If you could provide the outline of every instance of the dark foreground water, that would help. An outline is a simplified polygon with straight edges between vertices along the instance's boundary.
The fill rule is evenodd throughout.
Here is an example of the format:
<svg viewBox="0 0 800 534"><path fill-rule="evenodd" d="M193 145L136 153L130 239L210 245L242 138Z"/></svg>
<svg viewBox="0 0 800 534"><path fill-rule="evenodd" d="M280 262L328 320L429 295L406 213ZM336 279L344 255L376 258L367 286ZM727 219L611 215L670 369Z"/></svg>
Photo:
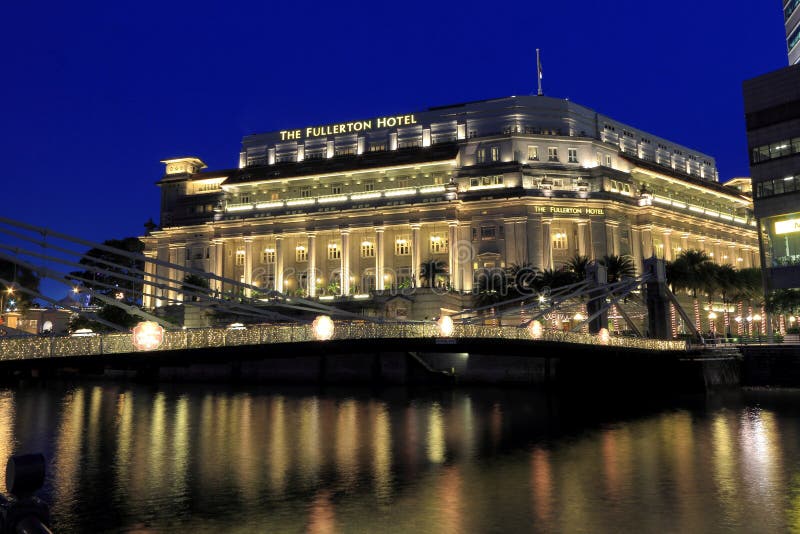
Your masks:
<svg viewBox="0 0 800 534"><path fill-rule="evenodd" d="M57 532L410 532L414 533L613 532L800 532L800 391L766 391L648 403L632 399L612 403L597 395L568 399L532 393L493 391L313 391L235 390L190 386L148 387L111 384L12 388L0 391L0 463L12 453L42 451L50 461L45 497L51 504Z"/></svg>

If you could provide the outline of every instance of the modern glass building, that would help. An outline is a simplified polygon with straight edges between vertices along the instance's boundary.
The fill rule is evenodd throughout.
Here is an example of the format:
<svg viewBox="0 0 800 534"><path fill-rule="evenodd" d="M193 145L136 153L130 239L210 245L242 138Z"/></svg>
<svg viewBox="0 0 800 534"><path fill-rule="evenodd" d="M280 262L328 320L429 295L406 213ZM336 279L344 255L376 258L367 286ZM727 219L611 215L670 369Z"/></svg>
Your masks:
<svg viewBox="0 0 800 534"><path fill-rule="evenodd" d="M147 256L209 272L255 286L316 298L374 302L398 288L432 286L446 289L451 308L469 307L478 279L491 270L520 264L555 270L577 253L594 259L609 255L631 255L640 271L643 259L655 255L668 259L689 248L706 250L717 262L743 267L759 266L758 243L750 196L719 183L714 158L625 124L568 100L539 96L517 96L431 108L426 111L353 120L332 124L314 124L244 137L236 168L208 171L200 158L188 157L165 160L166 173L158 183L162 194L161 229L145 237ZM157 297L145 299L145 307L158 307L178 297L177 292L152 288ZM441 266L431 273L422 266L432 261ZM388 308L377 313L401 314Z"/></svg>
<svg viewBox="0 0 800 534"><path fill-rule="evenodd" d="M786 33L787 46L790 66L800 63L800 0L784 0L784 5L783 9Z"/></svg>

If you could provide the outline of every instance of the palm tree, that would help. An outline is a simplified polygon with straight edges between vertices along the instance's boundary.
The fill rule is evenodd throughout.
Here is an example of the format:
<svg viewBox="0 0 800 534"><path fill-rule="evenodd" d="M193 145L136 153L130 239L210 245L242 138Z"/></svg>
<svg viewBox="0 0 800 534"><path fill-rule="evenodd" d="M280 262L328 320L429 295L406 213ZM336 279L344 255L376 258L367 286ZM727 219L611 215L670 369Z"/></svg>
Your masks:
<svg viewBox="0 0 800 534"><path fill-rule="evenodd" d="M199 295L208 296L210 284L208 278L193 274L187 274L184 278L183 283L181 287L181 291L194 293L189 300L195 302L201 300Z"/></svg>
<svg viewBox="0 0 800 534"><path fill-rule="evenodd" d="M437 277L442 276L446 276L448 272L447 267L441 260L430 259L420 264L420 278L424 280L426 287L433 288L436 284Z"/></svg>
<svg viewBox="0 0 800 534"><path fill-rule="evenodd" d="M737 287L737 270L730 264L721 265L717 270L717 287L722 298L724 310L724 318L725 334L730 337L730 315L728 309L730 304L733 302L732 297L736 293Z"/></svg>
<svg viewBox="0 0 800 534"><path fill-rule="evenodd" d="M607 280L609 284L617 282L627 278L631 278L635 277L635 265L632 257L628 255L606 255L598 262L602 265L606 267L607 275Z"/></svg>
<svg viewBox="0 0 800 534"><path fill-rule="evenodd" d="M570 271L574 273L575 279L577 281L581 281L586 279L587 270L590 260L588 256L582 255L577 253L564 264Z"/></svg>
<svg viewBox="0 0 800 534"><path fill-rule="evenodd" d="M701 270L701 265L711 263L711 259L704 251L692 249L688 249L681 252L678 256L668 267L668 280L675 291L682 289L691 292L693 300L695 325L699 330L701 327L701 321L698 297L698 291L702 290L704 286L702 281Z"/></svg>
<svg viewBox="0 0 800 534"><path fill-rule="evenodd" d="M538 269L530 263L512 264L506 269L506 273L508 284L509 295L514 296L529 295L535 292L537 283L540 273Z"/></svg>

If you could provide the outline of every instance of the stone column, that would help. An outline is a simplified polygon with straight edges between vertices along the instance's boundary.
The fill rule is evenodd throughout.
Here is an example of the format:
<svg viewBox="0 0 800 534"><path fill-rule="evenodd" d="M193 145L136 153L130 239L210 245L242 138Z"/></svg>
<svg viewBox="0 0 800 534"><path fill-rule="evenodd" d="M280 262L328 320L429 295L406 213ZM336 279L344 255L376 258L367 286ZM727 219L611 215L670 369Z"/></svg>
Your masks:
<svg viewBox="0 0 800 534"><path fill-rule="evenodd" d="M663 231L663 247L664 245L663 259L670 262L673 258L672 257L671 238L672 230L667 229Z"/></svg>
<svg viewBox="0 0 800 534"><path fill-rule="evenodd" d="M411 236L411 266L413 281L416 288L421 286L420 272L419 274L421 259L420 235L421 223L412 223L411 226L412 231Z"/></svg>
<svg viewBox="0 0 800 534"><path fill-rule="evenodd" d="M316 271L316 232L307 232L307 255L308 265L306 277L307 289L309 297L316 297L316 278L317 280Z"/></svg>
<svg viewBox="0 0 800 534"><path fill-rule="evenodd" d="M283 294L284 288L284 277L283 279L284 265L283 236L279 235L275 235L275 262L274 285L276 291Z"/></svg>
<svg viewBox="0 0 800 534"><path fill-rule="evenodd" d="M341 238L340 279L340 294L345 296L349 294L350 290L350 276L349 237L350 229L340 229Z"/></svg>
<svg viewBox="0 0 800 534"><path fill-rule="evenodd" d="M385 228L381 226L375 228L376 235L375 254L375 265L376 289L380 291L385 289L384 272L384 236Z"/></svg>
<svg viewBox="0 0 800 534"><path fill-rule="evenodd" d="M688 250L689 247L688 242L690 235L689 233L685 233L681 234L681 252Z"/></svg>
<svg viewBox="0 0 800 534"><path fill-rule="evenodd" d="M698 250L705 251L707 255L708 254L708 250L706 249L705 242L706 242L705 238L701 237L699 237L698 239L697 237Z"/></svg>
<svg viewBox="0 0 800 534"><path fill-rule="evenodd" d="M450 278L450 284L453 289L460 290L461 286L460 270L458 262L458 221L448 221L448 228L449 232L448 239L448 257L449 261L448 270ZM508 243L508 234L506 234L506 243Z"/></svg>
<svg viewBox="0 0 800 534"><path fill-rule="evenodd" d="M222 277L224 269L224 243L223 239L215 239L213 242L213 246L215 251L213 273L218 276ZM212 283L216 292L221 293L223 290L223 286L222 282L218 280L214 280Z"/></svg>
<svg viewBox="0 0 800 534"><path fill-rule="evenodd" d="M168 268L169 290L167 296L168 300L167 305L174 304L177 298L177 288L180 284L177 280L178 274L178 270L172 266ZM178 265L178 252L183 245L169 245L169 264Z"/></svg>
<svg viewBox="0 0 800 534"><path fill-rule="evenodd" d="M650 259L653 255L652 226L649 225L642 228L641 232L642 236L642 254L644 259Z"/></svg>
<svg viewBox="0 0 800 534"><path fill-rule="evenodd" d="M519 249L519 257L520 266L530 262L527 235L527 218L521 218L516 220L516 226L515 241Z"/></svg>
<svg viewBox="0 0 800 534"><path fill-rule="evenodd" d="M456 251L456 257L459 264L459 271L461 276L460 285L461 291L471 291L473 288L473 257L474 253L471 247L471 225L467 223L460 228L460 238L462 242L462 248Z"/></svg>
<svg viewBox="0 0 800 534"><path fill-rule="evenodd" d="M245 285L252 285L253 255L252 250L253 238L249 236L244 237L245 251L243 280ZM250 297L252 292L249 288L244 291L245 296Z"/></svg>
<svg viewBox="0 0 800 534"><path fill-rule="evenodd" d="M504 259L507 266L520 263L516 251L516 236L514 230L515 224L513 219L504 219L503 223L504 227L505 258Z"/></svg>
<svg viewBox="0 0 800 534"><path fill-rule="evenodd" d="M552 269L553 265L552 260L552 242L551 229L552 219L546 219L542 218L542 269Z"/></svg>
<svg viewBox="0 0 800 534"><path fill-rule="evenodd" d="M718 240L714 242L713 251L714 249L714 260L718 265L722 265L724 262L722 250L721 242L722 241Z"/></svg>
<svg viewBox="0 0 800 534"><path fill-rule="evenodd" d="M155 265L151 262L156 256L156 251L145 251L144 254L145 258L144 269L144 273L142 292L142 305L144 309L153 309L155 300L153 296L155 293L155 289L152 284Z"/></svg>
<svg viewBox="0 0 800 534"><path fill-rule="evenodd" d="M620 240L619 227L619 223L615 221L606 224L609 226L610 233L611 249L614 251L610 254L620 255L621 251Z"/></svg>
<svg viewBox="0 0 800 534"><path fill-rule="evenodd" d="M736 252L736 245L733 243L728 243L727 248L727 254L728 258L724 261L730 264L734 266L734 267L738 267L737 257Z"/></svg>
<svg viewBox="0 0 800 534"><path fill-rule="evenodd" d="M587 221L577 221L577 234L578 254L582 256L589 256L587 249L586 237L587 227Z"/></svg>
<svg viewBox="0 0 800 534"><path fill-rule="evenodd" d="M632 226L631 231L631 253L634 259L634 263L636 270L636 274L639 275L643 273L643 261L641 237L641 229Z"/></svg>

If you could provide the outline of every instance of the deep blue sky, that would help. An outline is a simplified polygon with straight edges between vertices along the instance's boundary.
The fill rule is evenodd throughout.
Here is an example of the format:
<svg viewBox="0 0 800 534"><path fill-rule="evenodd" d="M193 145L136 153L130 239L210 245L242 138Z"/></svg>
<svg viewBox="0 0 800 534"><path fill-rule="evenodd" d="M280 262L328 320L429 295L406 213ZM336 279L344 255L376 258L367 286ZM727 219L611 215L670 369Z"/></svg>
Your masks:
<svg viewBox="0 0 800 534"><path fill-rule="evenodd" d="M787 65L780 0L643 2L631 0L589 1L442 2L407 0L400 2L140 2L5 2L0 19L1 96L0 149L3 177L3 212L11 217L97 240L140 234L148 217L158 220L160 159L184 155L200 156L212 169L236 167L241 136L252 133L423 109L429 106L535 92L535 48L542 48L545 94L573 100L619 120L716 157L722 180L748 174L741 88L743 80Z"/></svg>

